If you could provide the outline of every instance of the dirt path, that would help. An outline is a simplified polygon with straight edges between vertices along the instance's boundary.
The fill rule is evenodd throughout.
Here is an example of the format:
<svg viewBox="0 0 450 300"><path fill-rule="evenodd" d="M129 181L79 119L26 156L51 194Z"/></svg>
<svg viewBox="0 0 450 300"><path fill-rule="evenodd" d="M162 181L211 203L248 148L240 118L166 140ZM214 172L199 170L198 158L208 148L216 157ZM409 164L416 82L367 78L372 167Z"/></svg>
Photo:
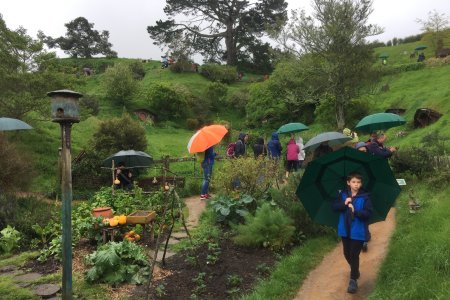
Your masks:
<svg viewBox="0 0 450 300"><path fill-rule="evenodd" d="M201 214L206 208L206 200L200 200L200 196L191 196L193 197L184 198L184 201L189 211L189 215L186 221L188 227L194 227L198 225L199 219Z"/></svg>
<svg viewBox="0 0 450 300"><path fill-rule="evenodd" d="M347 293L346 290L348 285L350 269L343 256L342 244L339 244L330 254L325 257L320 265L309 274L295 298L295 300L359 300L366 299L373 290L379 268L387 252L389 240L395 226L395 209L391 209L387 217L386 221L377 223L370 226L370 230L372 234L372 239L369 243L369 248L367 252L362 252L360 256L360 270L361 276L358 281L359 289L357 293L353 295Z"/></svg>

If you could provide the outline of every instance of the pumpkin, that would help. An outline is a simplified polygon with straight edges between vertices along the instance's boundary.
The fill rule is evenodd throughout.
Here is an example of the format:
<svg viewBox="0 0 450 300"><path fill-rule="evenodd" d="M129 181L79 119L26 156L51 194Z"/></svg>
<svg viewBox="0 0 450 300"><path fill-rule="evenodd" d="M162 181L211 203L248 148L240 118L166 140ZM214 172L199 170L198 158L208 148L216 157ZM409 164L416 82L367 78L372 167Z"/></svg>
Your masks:
<svg viewBox="0 0 450 300"><path fill-rule="evenodd" d="M102 221L103 224L105 225L109 225L109 221L110 219L108 218L104 218Z"/></svg>
<svg viewBox="0 0 450 300"><path fill-rule="evenodd" d="M136 241L139 241L141 237L140 236L139 234L135 234L134 238L135 238Z"/></svg>
<svg viewBox="0 0 450 300"><path fill-rule="evenodd" d="M120 184L120 180L116 179L115 178L114 183L115 185L119 185Z"/></svg>
<svg viewBox="0 0 450 300"><path fill-rule="evenodd" d="M124 215L120 215L118 218L118 223L122 225L125 224L126 224L126 219L128 218Z"/></svg>
<svg viewBox="0 0 450 300"><path fill-rule="evenodd" d="M114 218L113 218L109 220L109 224L112 228L113 227L118 225L118 220Z"/></svg>

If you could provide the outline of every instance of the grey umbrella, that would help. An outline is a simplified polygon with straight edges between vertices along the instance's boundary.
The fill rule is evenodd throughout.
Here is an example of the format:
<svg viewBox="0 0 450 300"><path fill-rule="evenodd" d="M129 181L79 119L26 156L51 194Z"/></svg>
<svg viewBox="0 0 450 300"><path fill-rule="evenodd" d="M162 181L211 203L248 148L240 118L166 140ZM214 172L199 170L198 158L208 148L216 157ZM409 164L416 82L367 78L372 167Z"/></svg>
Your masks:
<svg viewBox="0 0 450 300"><path fill-rule="evenodd" d="M117 164L123 162L126 168L138 168L142 167L143 168L148 167L153 163L153 159L150 155L146 153L141 151L129 150L122 150L107 158L102 162L105 167L112 167L112 162L114 159L114 163L117 167Z"/></svg>
<svg viewBox="0 0 450 300"><path fill-rule="evenodd" d="M0 119L0 131L5 131L22 130L26 130L33 129L31 126L24 122L20 120L12 118L2 117Z"/></svg>
<svg viewBox="0 0 450 300"><path fill-rule="evenodd" d="M352 140L353 139L339 132L326 132L318 135L309 140L305 145L305 149L308 150L313 150L317 148L321 143L326 142L331 146L335 145L342 144L350 140Z"/></svg>

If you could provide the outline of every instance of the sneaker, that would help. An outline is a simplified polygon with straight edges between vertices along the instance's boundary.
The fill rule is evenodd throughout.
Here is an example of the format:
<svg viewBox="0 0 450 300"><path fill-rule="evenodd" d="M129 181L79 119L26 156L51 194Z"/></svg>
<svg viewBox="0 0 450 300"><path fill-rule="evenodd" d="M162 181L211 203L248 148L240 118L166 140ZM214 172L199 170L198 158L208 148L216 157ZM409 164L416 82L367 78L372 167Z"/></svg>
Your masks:
<svg viewBox="0 0 450 300"><path fill-rule="evenodd" d="M212 197L210 196L212 195L208 194L203 195L208 199Z"/></svg>
<svg viewBox="0 0 450 300"><path fill-rule="evenodd" d="M356 292L358 288L357 281L353 279L350 279L348 287L347 292L352 294L356 293Z"/></svg>
<svg viewBox="0 0 450 300"><path fill-rule="evenodd" d="M207 195L206 194L202 194L201 196L200 194L200 200L206 200L207 199Z"/></svg>
<svg viewBox="0 0 450 300"><path fill-rule="evenodd" d="M362 247L362 251L365 252L369 251L368 250L368 242L364 242Z"/></svg>

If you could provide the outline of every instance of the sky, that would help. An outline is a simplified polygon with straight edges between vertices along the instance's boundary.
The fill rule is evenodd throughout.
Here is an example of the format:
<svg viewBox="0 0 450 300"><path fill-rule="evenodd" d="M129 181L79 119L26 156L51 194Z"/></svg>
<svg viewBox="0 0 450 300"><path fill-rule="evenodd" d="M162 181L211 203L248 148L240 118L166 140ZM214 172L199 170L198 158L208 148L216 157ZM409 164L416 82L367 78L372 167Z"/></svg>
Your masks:
<svg viewBox="0 0 450 300"><path fill-rule="evenodd" d="M55 37L64 36L66 32L65 24L81 16L86 18L90 23L94 23L94 29L99 31L108 30L110 34L110 41L113 45L112 49L118 52L118 57L149 59L159 60L163 52L153 44L146 29L150 25L154 25L157 20L166 18L163 9L165 5L165 0L40 0L0 0L0 11L9 29L16 29L21 26L28 30L28 34L35 38L38 30L42 30L45 35ZM373 7L374 11L370 17L370 23L379 25L384 28L384 33L374 38L385 42L395 37L400 38L420 33L420 26L415 19L427 19L428 12L435 10L450 17L450 6L447 0L373 0ZM301 8L311 13L311 0L285 0L289 3L288 10ZM61 51L57 51L58 56L62 57L66 55Z"/></svg>

